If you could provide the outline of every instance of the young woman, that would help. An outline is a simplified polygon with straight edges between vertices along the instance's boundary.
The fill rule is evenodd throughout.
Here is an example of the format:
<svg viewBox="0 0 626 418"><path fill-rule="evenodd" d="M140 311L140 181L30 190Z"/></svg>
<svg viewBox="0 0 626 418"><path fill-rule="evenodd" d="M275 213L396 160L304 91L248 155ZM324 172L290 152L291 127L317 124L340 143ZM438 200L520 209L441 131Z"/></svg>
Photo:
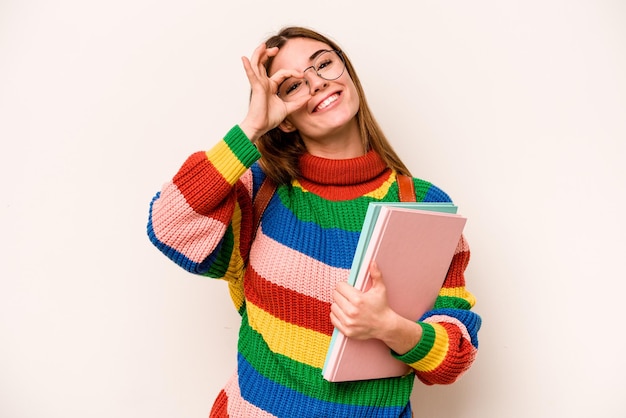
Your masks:
<svg viewBox="0 0 626 418"><path fill-rule="evenodd" d="M325 36L306 28L288 27L266 41L242 62L252 88L247 116L208 151L192 154L152 201L147 232L153 244L188 272L226 280L234 303L241 316L237 370L218 396L211 411L210 417L411 417L410 397L415 377L426 384L451 384L471 366L477 352L480 317L471 311L475 299L465 288L464 272L469 260L469 249L464 239L460 241L434 308L416 322L399 317L387 304L383 272L372 265L373 287L362 293L346 283L361 228L369 201L399 201L398 179L410 173L390 145L369 110L361 84L345 52ZM338 383L325 381L321 372L334 327L353 339L382 339L392 355L409 365L414 373L402 377ZM418 201L450 202L448 195L428 181L409 177ZM274 186L268 206L255 214L262 184Z"/></svg>

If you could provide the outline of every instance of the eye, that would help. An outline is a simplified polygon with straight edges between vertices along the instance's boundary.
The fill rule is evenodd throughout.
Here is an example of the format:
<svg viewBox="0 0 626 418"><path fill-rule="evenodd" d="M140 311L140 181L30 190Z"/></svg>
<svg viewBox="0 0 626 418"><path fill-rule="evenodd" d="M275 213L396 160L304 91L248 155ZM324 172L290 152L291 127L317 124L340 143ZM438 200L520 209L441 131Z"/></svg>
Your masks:
<svg viewBox="0 0 626 418"><path fill-rule="evenodd" d="M302 83L302 80L294 80L289 82L286 87L285 91L285 95L288 95L293 93L298 90Z"/></svg>
<svg viewBox="0 0 626 418"><path fill-rule="evenodd" d="M280 95L284 97L293 94L298 91L302 84L303 80L291 78L292 79L285 80L281 85L279 89L279 91Z"/></svg>
<svg viewBox="0 0 626 418"><path fill-rule="evenodd" d="M319 71L323 71L329 67L332 66L333 62L332 58L328 57L324 57L324 59L319 62L316 68L318 72Z"/></svg>

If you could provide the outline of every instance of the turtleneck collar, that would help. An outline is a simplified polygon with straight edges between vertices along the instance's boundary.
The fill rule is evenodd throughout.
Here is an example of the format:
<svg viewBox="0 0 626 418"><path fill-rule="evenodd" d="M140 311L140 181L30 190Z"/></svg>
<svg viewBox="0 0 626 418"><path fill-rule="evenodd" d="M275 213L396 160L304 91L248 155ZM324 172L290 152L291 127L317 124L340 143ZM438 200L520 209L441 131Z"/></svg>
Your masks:
<svg viewBox="0 0 626 418"><path fill-rule="evenodd" d="M370 150L364 156L348 159L328 159L311 155L307 153L300 157L300 171L302 177L298 179L302 186L309 191L331 200L345 200L354 198L372 191L381 186L383 182L387 180L391 172L379 155L376 151Z"/></svg>

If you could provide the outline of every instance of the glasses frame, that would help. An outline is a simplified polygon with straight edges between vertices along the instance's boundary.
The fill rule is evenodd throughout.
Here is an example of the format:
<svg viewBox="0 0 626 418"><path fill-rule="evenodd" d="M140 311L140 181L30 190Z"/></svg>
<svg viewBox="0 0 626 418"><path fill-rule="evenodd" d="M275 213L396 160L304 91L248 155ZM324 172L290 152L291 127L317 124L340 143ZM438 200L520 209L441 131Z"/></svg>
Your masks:
<svg viewBox="0 0 626 418"><path fill-rule="evenodd" d="M303 77L302 78L304 81L304 75L309 69L313 69L316 75L321 78L325 80L330 81L336 80L342 76L345 72L346 68L346 63L341 50L331 49L326 50L321 50L320 53L316 59L316 63L319 57L325 53L332 52L336 53L340 59L343 65L342 70L339 75L333 78L327 78L320 74L315 67L315 65L312 65L302 70ZM282 98L280 93L280 89L283 83L289 79L284 79L278 86L276 95Z"/></svg>

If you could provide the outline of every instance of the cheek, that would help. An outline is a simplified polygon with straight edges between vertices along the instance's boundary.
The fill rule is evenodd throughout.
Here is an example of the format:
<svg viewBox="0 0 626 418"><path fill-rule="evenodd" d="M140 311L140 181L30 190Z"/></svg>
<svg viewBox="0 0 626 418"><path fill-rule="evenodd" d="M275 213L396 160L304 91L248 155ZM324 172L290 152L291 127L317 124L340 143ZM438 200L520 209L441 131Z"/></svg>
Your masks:
<svg viewBox="0 0 626 418"><path fill-rule="evenodd" d="M360 107L359 98L358 92L354 84L351 79L347 85L347 89L350 95L349 100L351 107L353 107L355 111L358 111L359 107Z"/></svg>
<svg viewBox="0 0 626 418"><path fill-rule="evenodd" d="M360 107L360 103L357 91L355 90L351 90L350 92L350 96L348 102L348 108L350 109L350 113L351 113L353 117L358 112Z"/></svg>
<svg viewBox="0 0 626 418"><path fill-rule="evenodd" d="M288 121L295 126L298 127L301 122L305 119L302 118L306 118L307 114L306 106L304 107L299 109L293 112L287 116L286 120Z"/></svg>

